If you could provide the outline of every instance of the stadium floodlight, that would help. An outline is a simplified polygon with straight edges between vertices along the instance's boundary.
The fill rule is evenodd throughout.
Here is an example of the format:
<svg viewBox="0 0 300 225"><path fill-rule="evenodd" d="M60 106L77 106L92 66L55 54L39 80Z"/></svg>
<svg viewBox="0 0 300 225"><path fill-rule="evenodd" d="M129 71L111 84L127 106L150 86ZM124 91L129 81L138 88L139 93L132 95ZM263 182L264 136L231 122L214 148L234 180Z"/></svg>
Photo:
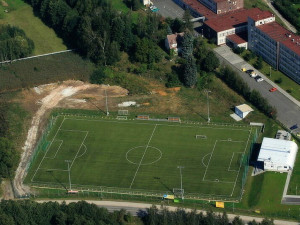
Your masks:
<svg viewBox="0 0 300 225"><path fill-rule="evenodd" d="M209 109L209 93L211 93L211 91L209 90L205 90L205 91L207 95L207 104L208 114L208 118L207 122L209 123L210 122Z"/></svg>
<svg viewBox="0 0 300 225"><path fill-rule="evenodd" d="M71 181L70 172L70 168L69 164L73 161L69 160L65 160L65 161L68 165L68 170L69 178L70 192L72 190L71 187Z"/></svg>
<svg viewBox="0 0 300 225"><path fill-rule="evenodd" d="M183 194L183 190L182 177L182 169L185 167L181 166L177 166L177 167L180 171L181 185L181 196L183 200L184 198Z"/></svg>

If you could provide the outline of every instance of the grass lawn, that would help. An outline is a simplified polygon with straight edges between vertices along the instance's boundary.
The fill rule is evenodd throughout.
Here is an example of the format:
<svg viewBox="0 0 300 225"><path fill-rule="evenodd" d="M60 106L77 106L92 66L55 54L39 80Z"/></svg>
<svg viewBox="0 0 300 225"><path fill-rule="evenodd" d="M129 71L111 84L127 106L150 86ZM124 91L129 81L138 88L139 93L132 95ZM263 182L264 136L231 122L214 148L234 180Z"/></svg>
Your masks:
<svg viewBox="0 0 300 225"><path fill-rule="evenodd" d="M64 160L71 160L71 177L75 190L77 185L85 185L113 187L128 191L140 190L144 192L167 193L172 193L174 188L180 188L180 174L177 166L184 166L183 172L183 185L186 198L193 196L207 198L212 197L222 199L238 198L241 190L241 181L244 169L242 162L249 149L255 129L247 126L238 127L230 126L213 126L190 124L184 124L141 121L124 121L108 120L69 116L65 117L59 116L47 140L49 144L45 152L41 152L31 167L25 182L34 184L35 182L50 183L57 185L67 186L68 182L67 164ZM204 135L200 138L196 138L195 135Z"/></svg>
<svg viewBox="0 0 300 225"><path fill-rule="evenodd" d="M35 45L35 49L33 55L42 54L64 50L68 49L64 44L62 39L57 36L54 30L45 25L39 18L34 15L32 7L26 3L21 0L6 0L9 6L9 7L0 6L0 10L3 12L8 7L9 12L3 14L2 19L0 15L0 24L8 24L12 25L17 26L24 30L27 36L33 40Z"/></svg>

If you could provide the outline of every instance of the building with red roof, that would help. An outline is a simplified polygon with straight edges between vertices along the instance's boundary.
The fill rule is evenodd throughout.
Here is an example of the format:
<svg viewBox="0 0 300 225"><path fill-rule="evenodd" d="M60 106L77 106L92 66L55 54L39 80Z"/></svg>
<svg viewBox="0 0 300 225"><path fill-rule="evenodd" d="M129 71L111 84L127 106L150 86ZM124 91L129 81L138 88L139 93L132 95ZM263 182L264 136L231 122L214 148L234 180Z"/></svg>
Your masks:
<svg viewBox="0 0 300 225"><path fill-rule="evenodd" d="M258 23L256 18L249 17L248 22L248 46L250 50L263 57L263 59L276 69L281 71L295 81L300 84L300 36L294 34L280 25L276 22L264 23Z"/></svg>
<svg viewBox="0 0 300 225"><path fill-rule="evenodd" d="M183 32L181 33L177 33L169 35L167 35L167 38L165 40L165 46L167 50L172 51L175 53L173 54L177 54L181 52L181 44L183 40L184 33Z"/></svg>
<svg viewBox="0 0 300 225"><path fill-rule="evenodd" d="M234 11L240 9L242 9L244 6L244 1L242 0L199 0L200 2L212 11L217 14L221 14Z"/></svg>
<svg viewBox="0 0 300 225"><path fill-rule="evenodd" d="M260 22L264 23L267 21L275 21L275 17L271 12L267 11L263 11L257 8L253 8L251 9L241 9L234 12L227 13L208 20L204 22L204 30L206 35L210 38L215 38L217 45L221 45L226 43L226 37L230 35L247 32L248 25L248 17L252 17L259 18Z"/></svg>

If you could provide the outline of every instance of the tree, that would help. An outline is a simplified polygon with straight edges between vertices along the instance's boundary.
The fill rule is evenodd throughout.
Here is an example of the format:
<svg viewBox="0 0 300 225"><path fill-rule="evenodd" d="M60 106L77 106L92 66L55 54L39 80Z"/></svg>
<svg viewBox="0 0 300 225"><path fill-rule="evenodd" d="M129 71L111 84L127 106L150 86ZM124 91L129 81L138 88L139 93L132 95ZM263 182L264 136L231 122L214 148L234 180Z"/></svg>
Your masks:
<svg viewBox="0 0 300 225"><path fill-rule="evenodd" d="M217 67L219 67L220 62L219 61L219 60L212 51L209 51L205 58L204 59L202 63L202 67L205 71L210 72L214 71Z"/></svg>
<svg viewBox="0 0 300 225"><path fill-rule="evenodd" d="M190 21L192 18L191 14L189 9L186 9L184 12L183 17L184 18L182 18L184 22L183 27L183 28L186 32L187 30L191 32L193 31L193 23Z"/></svg>
<svg viewBox="0 0 300 225"><path fill-rule="evenodd" d="M188 87L194 87L197 82L197 68L195 63L195 59L191 56L187 58L185 64L183 66L183 79L184 85L186 85Z"/></svg>
<svg viewBox="0 0 300 225"><path fill-rule="evenodd" d="M0 177L8 178L13 176L14 171L16 163L17 162L18 162L19 157L16 150L15 149L11 142L6 138L0 137Z"/></svg>
<svg viewBox="0 0 300 225"><path fill-rule="evenodd" d="M172 31L178 33L183 32L184 30L184 25L183 21L177 18L172 22L171 27Z"/></svg>
<svg viewBox="0 0 300 225"><path fill-rule="evenodd" d="M258 69L258 70L263 68L263 60L261 56L260 55L257 59L256 63L254 65L255 68Z"/></svg>
<svg viewBox="0 0 300 225"><path fill-rule="evenodd" d="M183 37L182 46L182 53L181 53L183 58L186 59L190 58L192 56L193 52L193 37L191 33L190 32L186 32Z"/></svg>
<svg viewBox="0 0 300 225"><path fill-rule="evenodd" d="M8 104L5 102L0 102L0 137L6 137L8 135L9 129L9 124L7 118L7 112Z"/></svg>
<svg viewBox="0 0 300 225"><path fill-rule="evenodd" d="M103 83L108 77L103 67L97 69L91 74L90 78L90 82L93 84L103 84Z"/></svg>
<svg viewBox="0 0 300 225"><path fill-rule="evenodd" d="M168 24L167 29L167 34L170 35L173 33L172 30Z"/></svg>

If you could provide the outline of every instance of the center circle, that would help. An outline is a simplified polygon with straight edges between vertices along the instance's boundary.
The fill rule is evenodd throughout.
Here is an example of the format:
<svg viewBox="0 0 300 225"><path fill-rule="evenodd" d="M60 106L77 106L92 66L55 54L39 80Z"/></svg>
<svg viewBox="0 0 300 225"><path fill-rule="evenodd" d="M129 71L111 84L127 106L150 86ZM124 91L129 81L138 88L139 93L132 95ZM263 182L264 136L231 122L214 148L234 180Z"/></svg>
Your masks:
<svg viewBox="0 0 300 225"><path fill-rule="evenodd" d="M151 146L139 146L131 148L127 151L126 156L127 161L133 164L139 165L148 165L153 164L160 160L162 156L162 154L161 150L155 147Z"/></svg>

